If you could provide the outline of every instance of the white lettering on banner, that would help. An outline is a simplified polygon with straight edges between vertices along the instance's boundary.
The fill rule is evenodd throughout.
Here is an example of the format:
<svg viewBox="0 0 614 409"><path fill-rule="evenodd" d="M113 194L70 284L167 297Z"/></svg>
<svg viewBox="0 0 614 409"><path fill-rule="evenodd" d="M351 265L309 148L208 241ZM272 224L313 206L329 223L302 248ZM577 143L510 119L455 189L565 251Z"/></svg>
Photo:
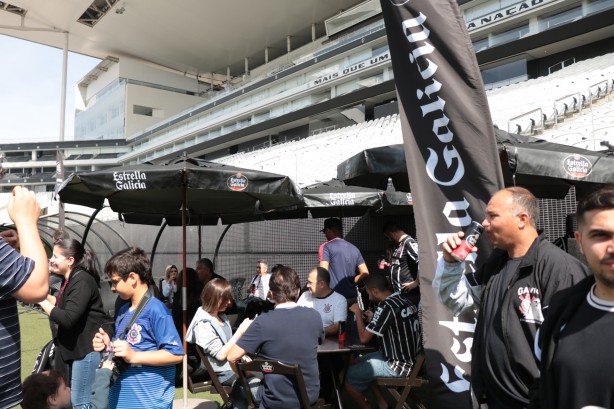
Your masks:
<svg viewBox="0 0 614 409"><path fill-rule="evenodd" d="M459 352L461 348L460 344L456 338L453 338L453 344L451 350L460 361L467 363L471 361L471 350L473 338L468 338L463 341L463 343L465 346L465 352L460 355Z"/></svg>
<svg viewBox="0 0 614 409"><path fill-rule="evenodd" d="M321 85L325 83L342 77L363 70L380 63L390 60L390 54L388 51L382 54L352 65L341 70L337 72L316 78L311 84L311 86Z"/></svg>
<svg viewBox="0 0 614 409"><path fill-rule="evenodd" d="M468 212L469 204L464 197L462 201L446 202L445 207L444 205L443 213L450 224L457 227L463 227L468 226L471 222L471 217ZM461 217L451 217L452 212L461 213L465 215Z"/></svg>
<svg viewBox="0 0 614 409"><path fill-rule="evenodd" d="M472 31L486 26L512 17L519 13L524 13L538 6L555 1L556 0L532 0L530 1L523 1L489 14L480 17L470 21L466 25L468 31Z"/></svg>
<svg viewBox="0 0 614 409"><path fill-rule="evenodd" d="M113 172L113 180L115 183L117 190L143 190L147 188L145 182L144 182L147 178L145 173L140 171L135 171L131 172Z"/></svg>
<svg viewBox="0 0 614 409"><path fill-rule="evenodd" d="M436 183L443 186L452 186L458 183L464 175L464 166L460 154L452 144L454 135L448 127L449 119L444 113L445 103L437 94L441 89L442 84L434 79L424 90L417 89L417 95L419 103L425 102L420 107L423 118L432 120L432 131L439 141L447 145L443 149L442 155L446 166L449 170L455 164L457 165L451 180L440 180L435 175L435 171L440 161L437 151L428 146L429 156L426 163L427 176ZM422 78L427 80L434 76L439 67L425 56L436 50L431 44L427 42L430 32L424 25L427 17L421 12L418 17L403 21L402 26L407 39L415 48L409 54L409 61L417 67ZM411 31L418 27L420 31ZM422 70L421 65L427 67ZM421 44L413 44L419 42Z"/></svg>
<svg viewBox="0 0 614 409"><path fill-rule="evenodd" d="M460 343L456 337L453 339L453 344L450 349L458 359L462 362L471 362L471 349L473 340L472 336L463 340L463 344L465 345L465 351L459 354L460 348ZM453 317L453 321L439 321L439 324L452 330L455 336L458 337L462 331L463 332L474 333L475 329L475 321L472 325L471 323L459 322L457 317Z"/></svg>
<svg viewBox="0 0 614 409"><path fill-rule="evenodd" d="M429 153L425 166L427 176L435 183L441 187L455 186L464 177L465 169L461 155L454 145L455 136L450 127L450 120L445 111L446 101L438 95L445 86L435 78L439 66L427 57L437 50L429 41L430 30L425 26L427 18L421 11L417 17L408 19L402 22L403 32L409 44L410 51L408 57L410 63L416 67L420 76L425 82L425 86L417 89L416 96L422 118L432 124L431 129L433 138L428 139L428 134L424 138L428 141L426 148ZM461 332L466 332L471 334L475 333L475 323L462 323L455 317L453 321L440 321L439 325L451 329L456 337L452 337L450 350L459 362L466 363L471 361L471 348L473 341L473 337L466 337L462 342L457 339ZM471 223L471 218L469 210L470 204L463 195L459 199L445 202L442 212L449 225L456 227L463 228ZM456 393L467 392L470 388L470 383L464 376L465 372L458 364L454 365L454 373L458 379L451 380L448 368L441 362L442 371L440 378L449 390ZM445 177L438 174L438 170L442 161L445 165ZM445 233L436 233L436 239L440 240Z"/></svg>
<svg viewBox="0 0 614 409"><path fill-rule="evenodd" d="M448 368L441 362L442 374L440 378L449 390L455 393L467 392L470 388L470 382L464 378L465 371L461 367L457 365L454 368L454 372L458 379L454 381L450 382L450 378Z"/></svg>
<svg viewBox="0 0 614 409"><path fill-rule="evenodd" d="M458 317L453 317L453 321L439 321L439 324L451 330L455 336L459 336L461 332L474 333L477 320L474 317L474 323L459 322Z"/></svg>

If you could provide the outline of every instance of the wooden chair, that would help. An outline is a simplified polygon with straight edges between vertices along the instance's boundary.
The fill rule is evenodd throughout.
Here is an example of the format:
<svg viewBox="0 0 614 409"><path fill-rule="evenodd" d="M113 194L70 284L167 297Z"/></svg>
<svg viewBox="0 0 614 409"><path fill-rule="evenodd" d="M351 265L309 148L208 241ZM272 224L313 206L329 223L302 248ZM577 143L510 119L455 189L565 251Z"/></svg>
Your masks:
<svg viewBox="0 0 614 409"><path fill-rule="evenodd" d="M193 374L188 374L187 381L187 386L189 391L194 394L202 392L207 392L211 390L212 386L212 380L208 379L199 380L203 378L199 375L195 375ZM189 348L192 344L188 344ZM207 373L207 378L209 378ZM199 361L201 360L199 357Z"/></svg>
<svg viewBox="0 0 614 409"><path fill-rule="evenodd" d="M248 383L248 379L247 372L258 372L264 374L278 374L293 377L296 381L298 389L298 396L301 403L301 408L306 409L318 409L328 407L324 404L324 400L320 399L312 406L309 401L300 365L296 364L292 365L285 364L281 362L272 360L257 359L250 362L244 363L238 363L237 367L239 373L239 377L242 383L248 403L248 408L252 409L257 408L253 400Z"/></svg>
<svg viewBox="0 0 614 409"><path fill-rule="evenodd" d="M196 345L196 350L199 356L201 361L204 365L210 378L210 381L208 391L211 393L215 393L219 394L222 399L224 404L228 404L230 402L230 398L231 386L222 385L217 376L207 356L203 350L199 345Z"/></svg>
<svg viewBox="0 0 614 409"><path fill-rule="evenodd" d="M413 367L408 377L380 377L376 378L375 383L381 389L385 389L397 402L395 409L409 409L410 407L406 401L412 390L412 388L417 388L426 383L426 380L418 377L418 375L423 365L425 359L423 351L417 356ZM414 397L416 405L421 409L426 409L426 407Z"/></svg>

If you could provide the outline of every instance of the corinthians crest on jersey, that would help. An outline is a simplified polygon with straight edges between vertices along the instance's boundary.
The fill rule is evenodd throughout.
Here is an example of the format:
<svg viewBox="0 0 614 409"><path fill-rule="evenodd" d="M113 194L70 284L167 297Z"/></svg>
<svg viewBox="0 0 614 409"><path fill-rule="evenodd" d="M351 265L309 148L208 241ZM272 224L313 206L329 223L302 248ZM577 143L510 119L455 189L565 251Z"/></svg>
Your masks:
<svg viewBox="0 0 614 409"><path fill-rule="evenodd" d="M521 321L540 324L544 321L544 317L542 311L541 301L539 291L537 288L527 287L520 287L518 290L518 295L520 302L519 311L521 315Z"/></svg>

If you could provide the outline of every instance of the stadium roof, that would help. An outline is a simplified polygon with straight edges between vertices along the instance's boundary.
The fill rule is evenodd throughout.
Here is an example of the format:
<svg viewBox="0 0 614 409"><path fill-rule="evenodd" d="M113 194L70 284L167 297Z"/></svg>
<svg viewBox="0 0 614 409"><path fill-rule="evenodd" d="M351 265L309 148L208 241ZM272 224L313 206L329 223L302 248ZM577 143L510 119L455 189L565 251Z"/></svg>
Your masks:
<svg viewBox="0 0 614 409"><path fill-rule="evenodd" d="M191 74L216 73L225 75L229 65L233 76L243 73L245 56L250 62L250 68L264 63L264 49L269 47L269 61L287 52L287 36L291 36L292 49L311 41L312 23L316 23L318 38L324 34L323 21L362 2L364 0L207 0L166 0L72 0L68 1L4 0L0 2L0 33L11 36L63 49L65 42L65 32L69 32L68 47L70 51L103 59L108 56L119 57L130 57Z"/></svg>

